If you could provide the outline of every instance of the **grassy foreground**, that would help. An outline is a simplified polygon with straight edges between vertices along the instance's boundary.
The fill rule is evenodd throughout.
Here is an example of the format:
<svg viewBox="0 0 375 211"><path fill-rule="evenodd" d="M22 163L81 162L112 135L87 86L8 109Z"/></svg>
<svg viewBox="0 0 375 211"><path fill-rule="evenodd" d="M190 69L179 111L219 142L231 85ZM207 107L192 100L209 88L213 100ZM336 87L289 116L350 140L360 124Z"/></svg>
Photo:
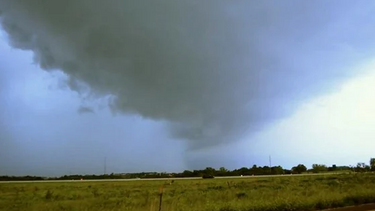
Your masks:
<svg viewBox="0 0 375 211"><path fill-rule="evenodd" d="M162 206L162 211L285 211L312 210L375 202L375 174L357 174L314 176L232 179L184 180L177 180L171 185L165 185ZM0 211L12 210L45 211L50 210L57 211L61 210L106 211L157 211L159 203L159 188L167 181L131 181L127 182L83 182L49 183L26 183L0 184Z"/></svg>

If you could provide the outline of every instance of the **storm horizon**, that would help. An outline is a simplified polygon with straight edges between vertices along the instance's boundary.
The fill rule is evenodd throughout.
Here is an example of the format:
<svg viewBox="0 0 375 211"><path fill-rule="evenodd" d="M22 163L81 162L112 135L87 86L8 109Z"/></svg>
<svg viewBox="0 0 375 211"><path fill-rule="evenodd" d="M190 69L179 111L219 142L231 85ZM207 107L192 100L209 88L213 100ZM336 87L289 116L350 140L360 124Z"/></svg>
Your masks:
<svg viewBox="0 0 375 211"><path fill-rule="evenodd" d="M363 1L275 1L239 1L235 4L224 1L181 1L163 0L157 3L150 1L125 1L115 0L104 4L87 0L48 1L0 0L0 175L34 175L57 176L69 174L102 174L105 159L107 172L178 172L188 169L201 169L208 167L233 169L255 165L268 165L268 157L272 155L272 164L290 168L300 163L310 166L314 163L330 165L354 165L358 162L367 162L374 154L375 101L372 95L375 90L375 21L375 2Z"/></svg>

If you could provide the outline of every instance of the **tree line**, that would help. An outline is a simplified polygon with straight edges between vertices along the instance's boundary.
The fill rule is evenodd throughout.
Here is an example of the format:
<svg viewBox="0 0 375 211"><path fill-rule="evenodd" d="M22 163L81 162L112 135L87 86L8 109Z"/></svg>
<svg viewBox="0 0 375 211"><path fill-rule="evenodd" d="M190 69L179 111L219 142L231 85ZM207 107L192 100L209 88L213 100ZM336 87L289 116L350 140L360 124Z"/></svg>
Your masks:
<svg viewBox="0 0 375 211"><path fill-rule="evenodd" d="M371 158L369 164L359 163L355 166L335 166L337 165L328 166L321 164L313 164L309 170L304 164L299 164L289 169L285 169L280 166L260 166L254 165L250 168L246 167L238 168L240 169L229 170L223 167L217 169L210 167L208 167L202 170L186 170L180 173L154 172L127 173L123 174L113 174L115 173L99 175L66 175L59 177L22 176L0 176L0 181L22 181L45 180L74 180L107 179L132 179L137 178L141 179L150 178L170 178L193 177L216 176L234 176L267 175L297 174L308 173L313 173L336 172L344 171L353 172L366 172L375 171L375 158Z"/></svg>

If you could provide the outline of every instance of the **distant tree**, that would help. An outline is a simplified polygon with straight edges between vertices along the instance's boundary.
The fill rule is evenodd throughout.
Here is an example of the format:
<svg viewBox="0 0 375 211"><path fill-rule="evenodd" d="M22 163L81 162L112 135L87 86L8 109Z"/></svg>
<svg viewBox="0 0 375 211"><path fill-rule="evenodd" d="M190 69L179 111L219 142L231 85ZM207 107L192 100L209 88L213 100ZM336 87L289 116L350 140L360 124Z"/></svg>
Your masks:
<svg viewBox="0 0 375 211"><path fill-rule="evenodd" d="M200 177L203 176L204 172L201 170L193 170L193 174L195 177L198 176Z"/></svg>
<svg viewBox="0 0 375 211"><path fill-rule="evenodd" d="M218 171L217 170L215 174L218 176L227 176L229 172L228 169L227 169L224 167L220 167Z"/></svg>
<svg viewBox="0 0 375 211"><path fill-rule="evenodd" d="M307 169L305 165L301 164L298 165L292 168L292 173L295 173L300 174L307 171Z"/></svg>
<svg viewBox="0 0 375 211"><path fill-rule="evenodd" d="M267 175L271 174L271 168L268 166L263 166L262 169L262 173L263 175Z"/></svg>
<svg viewBox="0 0 375 211"><path fill-rule="evenodd" d="M284 171L284 174L291 174L292 172L292 170L286 169L282 170Z"/></svg>
<svg viewBox="0 0 375 211"><path fill-rule="evenodd" d="M225 173L229 171L224 167L220 167L219 170L220 172Z"/></svg>
<svg viewBox="0 0 375 211"><path fill-rule="evenodd" d="M180 173L154 172L149 172L127 173L118 174L110 173L112 174L94 175L66 175L58 177L46 178L27 175L28 176L21 176L17 177L13 176L0 176L0 181L23 180L80 180L81 178L85 180L88 179L115 179L128 178L126 179L135 178L158 178L181 177L199 177L212 178L216 176L231 176L248 175L291 174L289 173L300 174L307 171L306 165L300 164L290 169L284 169L280 166L272 166L274 167L266 166L260 166L254 165L250 168L244 167L238 169L230 170L226 169L225 167L221 167L217 170L211 167L208 167L202 170L192 170L194 171L186 170ZM370 158L370 162L368 166L364 163L359 163L355 166L336 166L335 164L330 167L324 165L318 164L313 164L311 169L307 170L315 173L327 171L351 171L362 172L375 171L375 158Z"/></svg>
<svg viewBox="0 0 375 211"><path fill-rule="evenodd" d="M183 177L192 177L193 176L193 172L188 170L185 170L182 174Z"/></svg>
<svg viewBox="0 0 375 211"><path fill-rule="evenodd" d="M216 170L214 168L210 167L206 167L205 171L204 169L204 174L211 175L215 175Z"/></svg>
<svg viewBox="0 0 375 211"><path fill-rule="evenodd" d="M370 161L370 167L371 171L375 171L375 158L371 158Z"/></svg>
<svg viewBox="0 0 375 211"><path fill-rule="evenodd" d="M257 175L262 174L259 172L260 170L257 165L253 165L249 170L249 174L252 175Z"/></svg>
<svg viewBox="0 0 375 211"><path fill-rule="evenodd" d="M364 163L357 163L357 167L361 168L365 168L366 164Z"/></svg>
<svg viewBox="0 0 375 211"><path fill-rule="evenodd" d="M328 171L335 171L339 170L337 166L334 164L332 166L327 168Z"/></svg>
<svg viewBox="0 0 375 211"><path fill-rule="evenodd" d="M249 175L250 174L250 170L246 167L243 167L237 170L237 175Z"/></svg>
<svg viewBox="0 0 375 211"><path fill-rule="evenodd" d="M365 172L370 170L370 166L368 166L364 163L357 163L357 167L356 165L355 170L357 172Z"/></svg>
<svg viewBox="0 0 375 211"><path fill-rule="evenodd" d="M312 171L313 173L317 173L326 172L328 170L326 166L327 165L317 164L313 164L312 167Z"/></svg>
<svg viewBox="0 0 375 211"><path fill-rule="evenodd" d="M282 167L280 166L275 166L271 168L272 174L278 175L279 174L284 174L284 171Z"/></svg>

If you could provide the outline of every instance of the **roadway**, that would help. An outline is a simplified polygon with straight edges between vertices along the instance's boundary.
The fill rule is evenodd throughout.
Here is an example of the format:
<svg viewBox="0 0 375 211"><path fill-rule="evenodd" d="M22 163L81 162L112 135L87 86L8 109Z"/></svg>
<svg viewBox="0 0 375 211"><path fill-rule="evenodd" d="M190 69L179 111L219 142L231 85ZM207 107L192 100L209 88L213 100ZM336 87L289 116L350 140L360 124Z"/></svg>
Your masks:
<svg viewBox="0 0 375 211"><path fill-rule="evenodd" d="M81 180L46 180L24 181L0 181L0 185L2 183L56 183L77 182L119 182L140 181L151 181L182 180L202 180L202 178L200 177L184 177L182 178L154 178L136 179L138 178L130 179L95 179L89 180L91 179ZM324 175L343 174L341 173L318 173L314 174L295 174L273 175L265 175L247 176L249 175L243 176L226 176L216 177L213 179L235 179L256 178L262 178L283 177L288 177L309 176L320 176Z"/></svg>

